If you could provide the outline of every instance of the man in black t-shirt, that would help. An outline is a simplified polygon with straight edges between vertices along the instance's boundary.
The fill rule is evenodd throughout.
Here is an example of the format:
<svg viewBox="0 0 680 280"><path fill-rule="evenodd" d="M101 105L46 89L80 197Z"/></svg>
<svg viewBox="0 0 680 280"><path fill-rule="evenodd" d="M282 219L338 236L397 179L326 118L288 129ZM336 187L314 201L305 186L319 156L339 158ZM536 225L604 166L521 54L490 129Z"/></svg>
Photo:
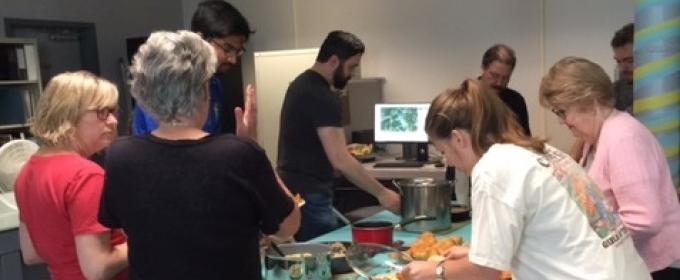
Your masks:
<svg viewBox="0 0 680 280"><path fill-rule="evenodd" d="M383 206L394 212L399 212L400 200L397 194L386 188L368 174L360 163L349 153L342 125L341 105L337 94L331 90L331 85L337 89L344 89L354 69L359 66L364 50L364 45L355 35L342 31L331 31L321 46L315 63L312 68L299 75L290 85L286 93L282 107L280 122L280 132L278 142L278 174L293 193L300 193L307 202L305 206L301 208L302 220L301 228L295 237L297 241L306 241L333 230L337 227L337 220L331 211L333 179L337 170L354 184L376 197Z"/></svg>
<svg viewBox="0 0 680 280"><path fill-rule="evenodd" d="M506 45L500 44L496 44L486 50L483 56L481 68L483 72L479 78L497 91L501 99L511 110L516 115L518 123L521 125L526 135L531 136L527 109L525 101L521 94L514 90L507 87L516 64L516 57L513 49Z"/></svg>

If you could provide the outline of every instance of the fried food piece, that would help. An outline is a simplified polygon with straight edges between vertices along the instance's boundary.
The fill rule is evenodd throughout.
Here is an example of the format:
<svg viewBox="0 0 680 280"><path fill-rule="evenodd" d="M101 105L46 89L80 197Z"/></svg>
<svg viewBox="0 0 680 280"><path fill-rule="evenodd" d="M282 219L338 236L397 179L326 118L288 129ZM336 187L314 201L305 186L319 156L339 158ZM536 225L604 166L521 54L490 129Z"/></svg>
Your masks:
<svg viewBox="0 0 680 280"><path fill-rule="evenodd" d="M437 241L436 236L430 230L422 233L406 252L409 255L416 260L438 260L443 259L443 256L446 251L453 247L462 245L463 241L462 236L454 236Z"/></svg>
<svg viewBox="0 0 680 280"><path fill-rule="evenodd" d="M452 240L455 246L459 246L463 244L463 238L460 236L453 236L449 239Z"/></svg>
<svg viewBox="0 0 680 280"><path fill-rule="evenodd" d="M348 149L351 154L356 157L370 155L373 151L373 145L371 144L365 145L367 144L358 144L355 143L348 145Z"/></svg>
<svg viewBox="0 0 680 280"><path fill-rule="evenodd" d="M438 262L444 260L445 258L444 256L440 255L432 255L434 256L430 256L427 260L428 261Z"/></svg>
<svg viewBox="0 0 680 280"><path fill-rule="evenodd" d="M331 243L330 247L332 255L332 258L340 258L345 257L346 253L346 248L343 244L339 242L336 242L332 244Z"/></svg>
<svg viewBox="0 0 680 280"><path fill-rule="evenodd" d="M298 207L303 207L301 206L305 205L306 201L301 197L299 193L292 197L294 202Z"/></svg>
<svg viewBox="0 0 680 280"><path fill-rule="evenodd" d="M499 280L512 280L512 276L511 272L507 271L503 271L500 277L499 276Z"/></svg>
<svg viewBox="0 0 680 280"><path fill-rule="evenodd" d="M456 243L451 239L445 239L439 242L433 246L434 250L432 251L436 252L437 255L443 255L447 250L456 245Z"/></svg>
<svg viewBox="0 0 680 280"><path fill-rule="evenodd" d="M413 259L420 260L426 260L429 258L430 252L429 248L425 246L419 246L417 247L413 247L408 251L407 252Z"/></svg>

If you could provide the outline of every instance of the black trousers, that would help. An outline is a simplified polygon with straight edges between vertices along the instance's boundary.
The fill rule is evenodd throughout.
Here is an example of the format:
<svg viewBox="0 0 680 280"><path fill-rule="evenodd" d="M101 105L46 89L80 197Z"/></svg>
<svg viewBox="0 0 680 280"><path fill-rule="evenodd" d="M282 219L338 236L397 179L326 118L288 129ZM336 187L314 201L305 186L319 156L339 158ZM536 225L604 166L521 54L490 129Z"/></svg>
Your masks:
<svg viewBox="0 0 680 280"><path fill-rule="evenodd" d="M664 269L651 273L653 280L676 280L680 279L680 269L678 268L668 267Z"/></svg>

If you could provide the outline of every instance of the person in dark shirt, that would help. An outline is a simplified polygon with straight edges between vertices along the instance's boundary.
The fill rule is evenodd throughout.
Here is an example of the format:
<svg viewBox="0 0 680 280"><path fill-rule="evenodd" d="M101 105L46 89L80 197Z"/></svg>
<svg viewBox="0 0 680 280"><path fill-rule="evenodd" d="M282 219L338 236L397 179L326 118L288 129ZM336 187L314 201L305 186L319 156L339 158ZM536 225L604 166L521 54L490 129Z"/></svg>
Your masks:
<svg viewBox="0 0 680 280"><path fill-rule="evenodd" d="M244 45L252 32L246 19L233 5L221 0L208 0L200 3L192 18L191 25L191 30L199 35L214 48L218 63L216 74L224 74L233 66L237 64L239 57L245 53ZM230 114L226 110L223 95L223 88L217 76L213 76L210 80L210 113L202 130L212 134L219 133L224 124L220 123L222 114ZM148 134L159 126L156 120L141 107L136 104L133 114L133 134L138 135ZM247 88L246 105L250 99L255 99L254 90L250 84ZM237 108L236 116L237 122L242 118L243 112L242 108Z"/></svg>
<svg viewBox="0 0 680 280"><path fill-rule="evenodd" d="M483 56L481 65L482 75L478 78L496 90L502 101L509 107L516 117L522 127L524 132L527 136L531 136L531 133L526 103L522 95L516 91L507 87L516 64L517 60L513 49L506 45L500 44L496 44L486 50Z"/></svg>
<svg viewBox="0 0 680 280"><path fill-rule="evenodd" d="M281 111L277 170L283 181L294 192L299 192L307 202L302 209L302 224L299 232L295 237L297 241L305 241L333 230L337 227L337 221L331 209L333 197L332 187L336 169L348 180L377 198L381 205L394 212L399 212L400 200L396 193L382 185L365 171L363 167L349 152L342 124L341 104L338 95L331 90L331 86L337 89L343 89L351 78L351 74L359 64L365 49L363 43L353 34L342 31L331 31L321 46L315 64L296 78L287 89Z"/></svg>
<svg viewBox="0 0 680 280"><path fill-rule="evenodd" d="M626 111L632 115L633 99L633 83L634 61L633 43L635 30L634 23L627 24L617 31L611 41L611 45L620 76L614 85L616 99L615 108L622 111Z"/></svg>
<svg viewBox="0 0 680 280"><path fill-rule="evenodd" d="M111 145L106 158L107 169L98 217L101 224L111 228L122 228L129 238L130 279L262 279L259 249L260 234L288 238L296 232L300 223L300 213L289 190L279 181L263 149L253 139L230 134L212 135L202 130L210 111L209 81L217 63L214 48L195 33L188 31L168 32L154 32L134 57L131 69L131 92L143 108L152 115L160 126L149 134L120 138Z"/></svg>

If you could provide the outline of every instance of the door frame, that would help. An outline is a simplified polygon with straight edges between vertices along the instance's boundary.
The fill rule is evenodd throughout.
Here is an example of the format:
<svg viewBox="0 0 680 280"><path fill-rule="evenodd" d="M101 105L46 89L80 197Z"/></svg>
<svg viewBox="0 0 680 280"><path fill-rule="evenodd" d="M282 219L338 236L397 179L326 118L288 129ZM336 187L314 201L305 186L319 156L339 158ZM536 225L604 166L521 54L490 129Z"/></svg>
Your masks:
<svg viewBox="0 0 680 280"><path fill-rule="evenodd" d="M6 37L10 37L14 36L14 30L22 28L60 28L72 30L76 30L81 38L79 41L80 45L80 56L83 69L91 72L99 76L100 72L96 33L95 23L43 20L26 19L14 18L5 18L4 21Z"/></svg>

